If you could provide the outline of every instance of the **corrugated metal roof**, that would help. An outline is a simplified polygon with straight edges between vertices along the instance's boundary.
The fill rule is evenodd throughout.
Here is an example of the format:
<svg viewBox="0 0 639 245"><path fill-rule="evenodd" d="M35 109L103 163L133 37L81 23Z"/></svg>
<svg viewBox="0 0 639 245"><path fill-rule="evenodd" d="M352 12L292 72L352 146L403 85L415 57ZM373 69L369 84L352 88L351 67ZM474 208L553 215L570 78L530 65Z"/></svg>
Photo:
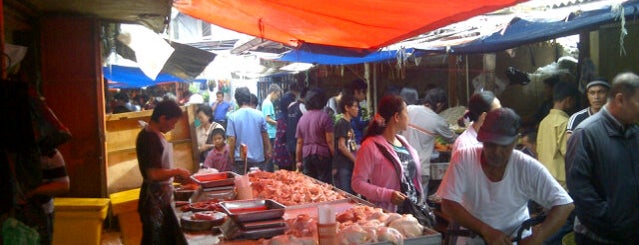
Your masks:
<svg viewBox="0 0 639 245"><path fill-rule="evenodd" d="M168 18L171 12L172 0L110 0L108 1L102 0L10 0L5 0L4 4L8 4L30 15L36 15L30 17L37 17L40 15L48 13L64 13L91 16L93 16L99 19L125 23L135 23L144 25L159 33L165 30Z"/></svg>
<svg viewBox="0 0 639 245"><path fill-rule="evenodd" d="M528 10L541 10L556 9L560 8L576 6L588 3L600 2L604 3L617 2L623 2L617 0L613 1L609 0L532 0L527 2L521 3L510 8L514 10L520 12Z"/></svg>

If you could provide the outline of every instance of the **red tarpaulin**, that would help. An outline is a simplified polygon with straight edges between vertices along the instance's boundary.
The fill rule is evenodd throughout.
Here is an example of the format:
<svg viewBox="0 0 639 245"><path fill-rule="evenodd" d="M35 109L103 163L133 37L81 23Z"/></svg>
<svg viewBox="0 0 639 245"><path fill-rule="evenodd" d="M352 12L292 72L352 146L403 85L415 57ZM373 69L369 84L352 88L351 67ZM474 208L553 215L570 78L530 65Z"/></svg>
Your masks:
<svg viewBox="0 0 639 245"><path fill-rule="evenodd" d="M345 48L369 52L405 39L478 15L491 12L526 0L295 0L175 0L174 5L180 12L225 28L299 48L303 45L316 45L330 47Z"/></svg>

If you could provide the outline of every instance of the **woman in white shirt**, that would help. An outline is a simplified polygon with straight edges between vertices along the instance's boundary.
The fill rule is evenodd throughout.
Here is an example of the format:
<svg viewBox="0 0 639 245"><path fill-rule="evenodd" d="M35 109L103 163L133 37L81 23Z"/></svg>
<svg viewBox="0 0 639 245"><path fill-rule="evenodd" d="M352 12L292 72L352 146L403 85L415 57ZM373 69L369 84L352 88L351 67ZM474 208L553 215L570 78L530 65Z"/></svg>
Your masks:
<svg viewBox="0 0 639 245"><path fill-rule="evenodd" d="M199 157L199 162L204 162L204 160L209 151L214 147L211 137L211 132L216 128L225 129L222 125L213 121L212 108L206 104L202 104L197 107L196 114L198 121L199 119L200 125L196 129Z"/></svg>

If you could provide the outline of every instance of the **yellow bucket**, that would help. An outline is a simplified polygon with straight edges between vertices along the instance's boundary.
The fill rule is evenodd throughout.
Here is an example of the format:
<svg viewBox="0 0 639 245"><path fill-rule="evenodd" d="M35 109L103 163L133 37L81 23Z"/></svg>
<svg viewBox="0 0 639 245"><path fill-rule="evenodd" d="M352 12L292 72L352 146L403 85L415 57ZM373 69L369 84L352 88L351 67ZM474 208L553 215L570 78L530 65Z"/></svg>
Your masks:
<svg viewBox="0 0 639 245"><path fill-rule="evenodd" d="M98 245L101 241L102 225L107 213L109 205L109 199L103 198L58 198L54 198L55 216L54 225L53 244L93 244Z"/></svg>

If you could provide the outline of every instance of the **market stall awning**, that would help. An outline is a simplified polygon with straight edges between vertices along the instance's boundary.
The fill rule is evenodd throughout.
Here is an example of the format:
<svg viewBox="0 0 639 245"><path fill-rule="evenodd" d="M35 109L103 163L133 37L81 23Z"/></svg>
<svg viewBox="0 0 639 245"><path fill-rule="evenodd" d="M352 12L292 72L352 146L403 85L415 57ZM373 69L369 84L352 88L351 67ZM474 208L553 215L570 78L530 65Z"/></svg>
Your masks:
<svg viewBox="0 0 639 245"><path fill-rule="evenodd" d="M616 22L621 26L623 18L630 18L634 20L639 14L639 2L633 1L620 4L609 1L607 2L596 2L592 4L577 5L572 8L550 12L534 12L527 16L514 16L510 18L510 22L488 34L463 41L453 40L446 42L427 42L408 44L403 46L423 51L444 53L445 52L457 54L487 53L500 51L532 43L544 41L560 37L577 34L586 31L595 29L604 24ZM488 23L492 20L487 16L485 25L493 27L495 23Z"/></svg>
<svg viewBox="0 0 639 245"><path fill-rule="evenodd" d="M329 65L347 65L367 63L378 62L406 58L414 53L414 49L386 50L379 51L360 57L344 56L325 54L319 54L308 52L304 50L294 50L275 60L289 62L298 62L314 64Z"/></svg>
<svg viewBox="0 0 639 245"><path fill-rule="evenodd" d="M278 42L314 53L332 53L356 55L364 55L391 44L471 17L500 9L526 0L433 0L429 1L417 0L402 0L390 1L368 0L347 1L337 0L300 0L296 1L286 0L263 1L259 0L175 0L174 5L180 12L222 27L257 37Z"/></svg>
<svg viewBox="0 0 639 245"><path fill-rule="evenodd" d="M185 80L190 80L194 79L200 75L208 64L212 62L217 54L173 41L166 40L159 35L144 27L137 25L122 25L120 33L117 38L116 47L117 52L128 59L137 62L137 66L143 71L146 76L153 79L161 73L167 73Z"/></svg>
<svg viewBox="0 0 639 245"><path fill-rule="evenodd" d="M166 82L191 82L166 73L160 73L156 79L152 79L145 75L139 67L130 67L114 65L103 67L103 74L106 79L109 80L109 88L140 88L155 85ZM193 81L203 82L203 79Z"/></svg>

